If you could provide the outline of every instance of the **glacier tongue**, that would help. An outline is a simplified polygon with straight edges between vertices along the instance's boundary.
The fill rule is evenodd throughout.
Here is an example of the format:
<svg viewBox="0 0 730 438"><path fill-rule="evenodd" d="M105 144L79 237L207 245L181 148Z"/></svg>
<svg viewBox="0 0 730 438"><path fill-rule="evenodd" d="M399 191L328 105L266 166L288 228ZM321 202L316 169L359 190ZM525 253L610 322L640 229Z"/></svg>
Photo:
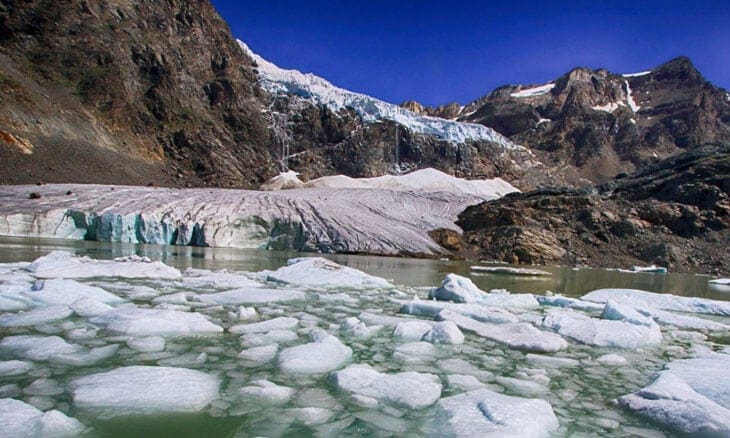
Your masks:
<svg viewBox="0 0 730 438"><path fill-rule="evenodd" d="M363 94L354 92L337 87L325 79L310 73L305 74L297 70L282 69L255 53L243 42L239 40L238 43L245 52L254 59L258 66L261 85L272 94L297 95L318 105L323 105L335 112L345 108L352 108L366 122L374 122L385 119L394 121L418 133L435 136L456 143L463 143L468 140L484 140L498 144L507 149L515 149L526 150L490 128L477 124L467 123L433 117L417 115L406 109Z"/></svg>

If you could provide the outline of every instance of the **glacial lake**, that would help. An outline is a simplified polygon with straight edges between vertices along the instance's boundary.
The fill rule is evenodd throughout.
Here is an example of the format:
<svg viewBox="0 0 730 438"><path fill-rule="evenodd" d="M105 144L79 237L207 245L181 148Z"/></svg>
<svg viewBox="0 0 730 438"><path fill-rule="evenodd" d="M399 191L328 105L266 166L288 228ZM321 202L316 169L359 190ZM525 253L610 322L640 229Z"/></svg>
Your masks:
<svg viewBox="0 0 730 438"><path fill-rule="evenodd" d="M417 296L426 300L429 288L438 286L449 272L468 277L482 290L505 289L512 293L557 294L575 298L599 288L625 288L726 301L730 300L730 289L708 287L709 276L675 274L627 273L602 269L575 269L563 267L538 267L553 274L548 277L522 277L474 273L469 267L480 263L471 262L346 255L321 255L329 260L388 280L398 290L310 289L289 285L284 288L306 291L306 300L255 304L259 316L249 321L238 320L234 313L239 306L195 307L188 309L227 329L223 334L189 337L165 337L165 350L154 353L136 351L128 346L125 336L90 327L84 318L73 316L65 320L30 326L0 328L0 338L19 335L58 336L89 349L118 344L115 355L91 365L78 366L16 357L0 349L0 360L20 359L32 362L31 370L14 376L0 376L0 396L24 401L44 411L54 408L92 428L89 437L392 436L436 435L432 422L437 406L413 409L382 403L375 408L337 387L326 374L292 375L280 371L275 360L256 364L239 358L240 351L260 345L258 338L229 333L228 327L280 317L298 318L297 340L280 341L279 349L310 343L308 332L313 326L326 330L353 351L348 364L368 364L381 373L419 372L436 375L442 385L441 399L465 392L463 376L470 376L468 382L507 395L542 399L550 403L560 426L551 436L674 436L676 432L615 404L615 399L649 385L668 362L692 357L695 348L718 350L730 342L727 331L712 332L662 327L663 338L659 344L626 349L592 346L568 339L568 349L543 355L567 359L576 365L556 365L521 351L464 330L465 342L459 345L435 344L425 353L399 354L399 342L387 326L372 336L358 338L343 331L343 321L363 313L426 320L434 318L399 314L400 302ZM69 382L82 376L134 365L182 367L220 377L220 397L202 412L193 414L103 416L75 405ZM203 248L15 238L0 238L0 263L30 262L57 249L103 261L136 254L180 269L237 271L258 280L252 273L284 267L288 259L320 255L220 248ZM184 294L195 305L194 296L227 290L211 285L196 288L171 280L90 278L77 281L105 289L144 309L162 303L151 298ZM285 401L273 402L242 398L240 390L261 379L296 390ZM603 364L594 359L607 354L619 354L627 360L622 366ZM531 322L548 310L545 305L519 316ZM712 321L730 325L730 317L691 314ZM132 289L150 291L150 296L129 294ZM87 329L91 336L67 336Z"/></svg>

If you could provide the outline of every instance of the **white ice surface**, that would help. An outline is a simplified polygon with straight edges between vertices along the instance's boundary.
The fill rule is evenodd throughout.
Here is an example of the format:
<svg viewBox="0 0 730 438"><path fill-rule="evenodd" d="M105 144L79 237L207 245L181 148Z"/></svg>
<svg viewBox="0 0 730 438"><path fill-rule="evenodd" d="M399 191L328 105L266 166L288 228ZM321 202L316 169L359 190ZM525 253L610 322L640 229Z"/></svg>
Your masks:
<svg viewBox="0 0 730 438"><path fill-rule="evenodd" d="M247 324L243 324L231 326L228 330L231 333L239 334L267 332L273 330L291 330L297 327L299 323L298 319L290 317L278 317L273 319Z"/></svg>
<svg viewBox="0 0 730 438"><path fill-rule="evenodd" d="M33 368L33 364L29 362L22 361L16 360L10 360L8 361L0 361L0 377L8 376L12 376L24 374Z"/></svg>
<svg viewBox="0 0 730 438"><path fill-rule="evenodd" d="M280 352L278 358L278 366L283 372L295 374L319 374L328 372L339 368L352 358L352 350L341 342L335 337L319 329L313 329L310 333L313 342L285 349Z"/></svg>
<svg viewBox="0 0 730 438"><path fill-rule="evenodd" d="M532 97L547 94L555 87L555 83L549 83L535 87L523 89L517 92L509 94L512 97L517 98L521 98Z"/></svg>
<svg viewBox="0 0 730 438"><path fill-rule="evenodd" d="M30 405L18 400L6 398L0 400L0 431L5 438L67 438L79 436L87 428L77 420L69 417L57 410L52 410L45 413Z"/></svg>
<svg viewBox="0 0 730 438"><path fill-rule="evenodd" d="M665 310L695 313L703 313L730 316L730 302L726 301L720 301L694 297L687 297L668 294L662 294L633 289L600 289L590 292L582 297L583 300L605 303L609 300L630 305L638 309L645 308L654 308Z"/></svg>
<svg viewBox="0 0 730 438"><path fill-rule="evenodd" d="M551 329L564 336L585 344L604 347L629 348L638 348L644 346L658 345L662 339L662 335L658 325L648 326L619 321L592 318L580 313L568 310L549 310L543 320L543 327Z"/></svg>
<svg viewBox="0 0 730 438"><path fill-rule="evenodd" d="M436 416L431 425L432 435L437 436L472 437L476 436L502 438L511 437L518 438L533 438L548 437L558 428L559 424L550 404L546 401L538 399L530 399L504 395L488 389L479 389L473 391L441 399L437 404L437 411Z"/></svg>
<svg viewBox="0 0 730 438"><path fill-rule="evenodd" d="M442 282L441 286L433 290L429 295L437 300L448 301L453 301L457 303L472 303L495 307L512 308L536 308L540 305L532 294L512 294L503 290L494 290L487 293L478 288L469 278L457 275L452 273L447 275Z"/></svg>
<svg viewBox="0 0 730 438"><path fill-rule="evenodd" d="M437 316L443 320L452 321L463 330L473 332L480 336L506 345L515 349L536 352L555 352L567 348L568 344L561 336L551 333L542 331L527 323L516 323L494 324L480 322L448 310L444 310Z"/></svg>
<svg viewBox="0 0 730 438"><path fill-rule="evenodd" d="M65 319L69 317L73 314L73 310L66 306L54 306L35 309L23 312L4 314L0 316L0 327L15 327L36 325L53 322Z"/></svg>
<svg viewBox="0 0 730 438"><path fill-rule="evenodd" d="M498 324L518 322L518 318L513 314L505 309L477 304L456 303L440 301L413 300L402 304L399 312L414 315L435 317L444 309L469 317L478 321Z"/></svg>
<svg viewBox="0 0 730 438"><path fill-rule="evenodd" d="M17 336L7 336L0 341L0 351L19 357L37 361L44 361L55 356L76 353L84 349L80 346L75 344L70 344L58 336L49 336L19 335Z"/></svg>
<svg viewBox="0 0 730 438"><path fill-rule="evenodd" d="M727 377L727 371L730 366L730 355L710 353L697 358L670 362L653 383L635 393L620 397L619 402L628 408L657 422L662 423L680 432L694 436L730 436L730 381Z"/></svg>
<svg viewBox="0 0 730 438"><path fill-rule="evenodd" d="M336 113L343 108L351 108L366 122L374 122L385 119L394 121L418 133L437 136L446 140L459 143L469 140L487 140L498 144L507 149L521 148L493 130L482 125L460 122L434 117L421 116L397 105L391 104L366 95L339 88L322 78L309 73L305 74L298 71L282 69L251 51L245 43L240 40L238 45L256 61L261 84L269 93L283 95L296 95L316 105L323 105Z"/></svg>
<svg viewBox="0 0 730 438"><path fill-rule="evenodd" d="M26 269L38 278L82 278L105 277L138 278L177 279L181 277L180 271L157 261L153 262L135 258L129 258L114 260L98 260L85 257L79 257L65 251L55 251L34 261Z"/></svg>
<svg viewBox="0 0 730 438"><path fill-rule="evenodd" d="M239 393L242 398L250 402L261 403L267 405L282 405L287 403L292 397L296 390L292 388L275 384L265 379L251 381L251 385L241 388Z"/></svg>
<svg viewBox="0 0 730 438"><path fill-rule="evenodd" d="M133 336L189 336L222 333L223 329L207 320L205 316L199 313L160 309L136 308L118 308L88 320L93 324L101 326L107 330L116 333Z"/></svg>
<svg viewBox="0 0 730 438"><path fill-rule="evenodd" d="M405 372L393 374L380 373L368 365L357 364L330 374L329 379L339 390L352 394L370 398L376 400L380 404L396 407L411 409L420 409L431 405L439 399L442 387L438 377L432 374L413 372Z"/></svg>
<svg viewBox="0 0 730 438"><path fill-rule="evenodd" d="M94 410L104 416L112 416L132 414L147 415L177 412L199 412L217 398L220 384L218 377L190 369L167 367L131 366L118 368L105 372L84 376L71 381L70 386L74 405L79 409Z"/></svg>
<svg viewBox="0 0 730 438"><path fill-rule="evenodd" d="M279 302L305 300L306 294L300 291L292 290L261 288L252 288L248 287L223 292L207 294L200 294L195 296L193 300L210 305L230 305L253 304L259 304Z"/></svg>
<svg viewBox="0 0 730 438"><path fill-rule="evenodd" d="M393 286L385 279L369 275L361 271L318 257L302 257L288 260L287 265L274 271L264 271L267 280L287 284L291 284L300 286L350 288L392 288Z"/></svg>

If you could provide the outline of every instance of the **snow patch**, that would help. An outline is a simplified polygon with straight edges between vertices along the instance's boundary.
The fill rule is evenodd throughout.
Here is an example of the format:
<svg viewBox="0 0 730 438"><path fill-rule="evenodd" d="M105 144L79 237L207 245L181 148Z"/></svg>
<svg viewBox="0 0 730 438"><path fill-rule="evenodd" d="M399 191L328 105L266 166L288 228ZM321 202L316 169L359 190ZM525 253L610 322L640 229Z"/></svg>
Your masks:
<svg viewBox="0 0 730 438"><path fill-rule="evenodd" d="M509 94L511 97L518 98L524 98L537 96L546 94L552 90L556 85L553 83L548 83L543 85L526 89L523 89L517 92Z"/></svg>

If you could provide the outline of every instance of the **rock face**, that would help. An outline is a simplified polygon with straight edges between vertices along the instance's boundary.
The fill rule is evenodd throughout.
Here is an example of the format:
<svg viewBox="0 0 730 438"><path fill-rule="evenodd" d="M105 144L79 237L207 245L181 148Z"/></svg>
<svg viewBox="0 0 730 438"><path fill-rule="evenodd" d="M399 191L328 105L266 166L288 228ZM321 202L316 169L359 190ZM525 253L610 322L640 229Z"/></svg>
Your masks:
<svg viewBox="0 0 730 438"><path fill-rule="evenodd" d="M512 194L499 199L468 208L460 215L457 224L464 230L462 255L524 263L549 263L588 264L596 266L618 266L653 263L683 271L727 271L729 267L730 219L730 146L716 144L672 157L647 167L636 174L585 189L544 189L522 194Z"/></svg>
<svg viewBox="0 0 730 438"><path fill-rule="evenodd" d="M541 181L554 181L561 176L565 182L574 183L583 178L596 182L604 182L620 172L631 172L646 164L709 142L730 140L730 94L706 81L687 58L682 57L670 61L650 71L622 76L602 69L576 68L552 82L539 86L507 86L499 88L463 108L456 119L490 126L517 143L529 146L539 159L550 168L562 170Z"/></svg>
<svg viewBox="0 0 730 438"><path fill-rule="evenodd" d="M68 2L25 1L0 3L0 86L2 119L0 123L0 183L26 183L35 181L181 184L229 186L249 186L275 174L276 169L269 158L269 134L261 112L265 95L258 86L252 60L239 49L227 26L209 2L181 0L132 2L123 0L91 2L73 0Z"/></svg>

